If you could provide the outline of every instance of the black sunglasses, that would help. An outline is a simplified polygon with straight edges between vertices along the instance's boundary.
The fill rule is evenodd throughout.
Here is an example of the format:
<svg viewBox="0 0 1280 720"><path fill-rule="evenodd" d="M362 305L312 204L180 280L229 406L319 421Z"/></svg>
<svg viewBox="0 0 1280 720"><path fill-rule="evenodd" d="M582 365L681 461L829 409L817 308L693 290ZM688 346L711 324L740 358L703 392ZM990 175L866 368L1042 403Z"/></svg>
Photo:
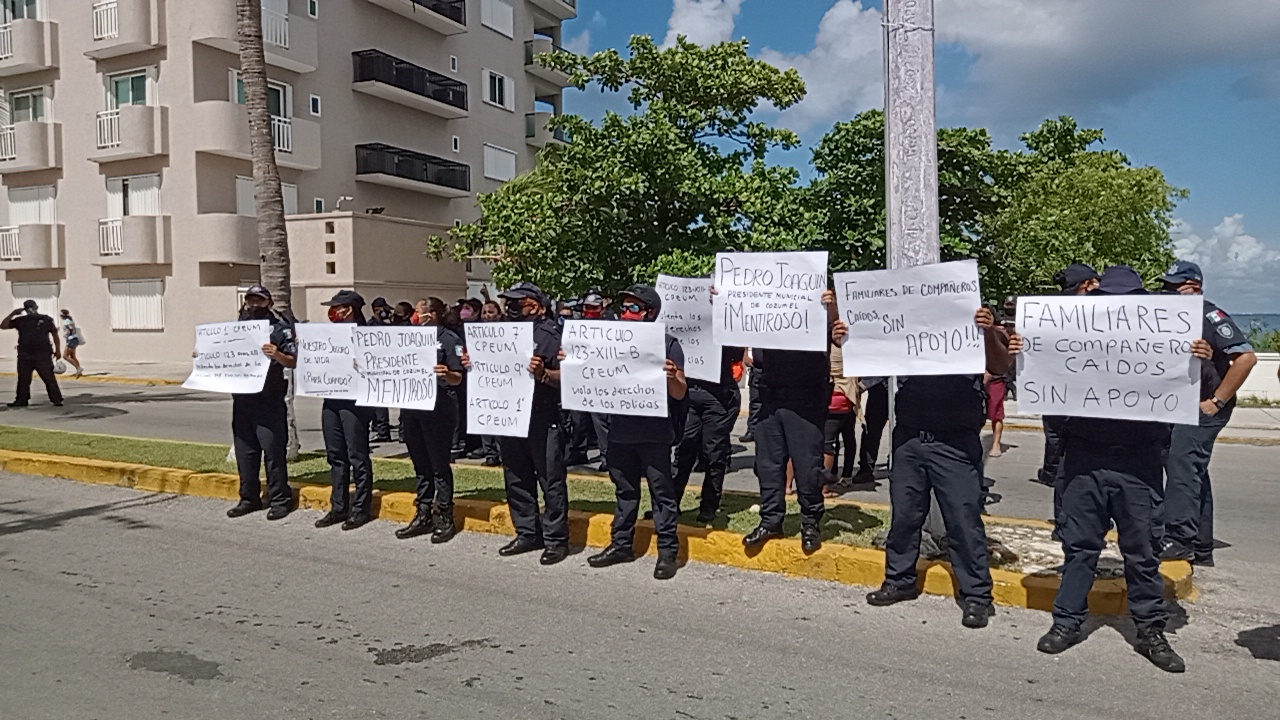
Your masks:
<svg viewBox="0 0 1280 720"><path fill-rule="evenodd" d="M623 311L635 313L643 312L647 311L647 306L637 303L627 303L622 305Z"/></svg>

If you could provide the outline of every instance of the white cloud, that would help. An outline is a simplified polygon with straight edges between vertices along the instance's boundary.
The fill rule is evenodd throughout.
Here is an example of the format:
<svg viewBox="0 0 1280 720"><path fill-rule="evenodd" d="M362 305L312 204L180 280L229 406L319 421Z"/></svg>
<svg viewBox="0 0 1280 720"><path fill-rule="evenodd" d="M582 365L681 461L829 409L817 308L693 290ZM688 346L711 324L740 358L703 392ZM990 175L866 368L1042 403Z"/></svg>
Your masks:
<svg viewBox="0 0 1280 720"><path fill-rule="evenodd" d="M580 55L586 55L590 53L591 41L591 31L588 29L568 40L564 44L564 49L570 52Z"/></svg>
<svg viewBox="0 0 1280 720"><path fill-rule="evenodd" d="M1280 271L1280 250L1245 231L1243 214L1226 216L1208 235L1200 235L1186 220L1176 220L1171 231L1175 252L1179 258L1198 262L1205 274L1206 292L1213 297L1242 305L1235 312L1274 308L1277 294L1275 279Z"/></svg>
<svg viewBox="0 0 1280 720"><path fill-rule="evenodd" d="M703 46L712 45L733 39L736 20L744 0L673 0L673 11L668 23L668 31L662 47L670 47L674 45L678 36L684 35L690 42Z"/></svg>
<svg viewBox="0 0 1280 720"><path fill-rule="evenodd" d="M860 0L838 0L826 13L820 23L813 49L804 54L787 54L766 48L759 53L759 58L780 67L798 69L808 86L805 99L782 113L782 124L801 132L817 127L823 128L835 121L852 119L857 113L870 108L883 106L882 15L876 8L865 8Z"/></svg>

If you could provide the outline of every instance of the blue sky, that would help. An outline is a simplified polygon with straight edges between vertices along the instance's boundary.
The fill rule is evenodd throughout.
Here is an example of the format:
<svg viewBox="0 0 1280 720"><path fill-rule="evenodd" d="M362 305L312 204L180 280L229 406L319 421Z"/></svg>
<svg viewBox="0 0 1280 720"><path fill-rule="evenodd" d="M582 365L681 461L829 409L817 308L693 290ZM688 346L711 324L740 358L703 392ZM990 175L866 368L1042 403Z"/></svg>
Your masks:
<svg viewBox="0 0 1280 720"><path fill-rule="evenodd" d="M1191 190L1191 198L1178 206L1173 237L1180 254L1204 265L1208 294L1231 312L1280 312L1280 44L1280 0L936 0L940 126L989 127L1000 147L1018 147L1018 135L1046 118L1072 114L1083 126L1104 128L1109 146L1126 152L1135 164L1159 166L1173 184ZM580 16L564 25L565 45L578 52L624 46L632 34L650 34L662 41L681 33L702 44L746 37L754 55L781 66L796 67L806 79L810 93L804 102L784 113L764 112L764 118L799 131L807 146L818 139L835 123L882 104L881 0L579 0ZM566 94L566 110L596 119L608 108L624 110L626 103L592 89ZM772 158L804 167L810 158L807 149Z"/></svg>

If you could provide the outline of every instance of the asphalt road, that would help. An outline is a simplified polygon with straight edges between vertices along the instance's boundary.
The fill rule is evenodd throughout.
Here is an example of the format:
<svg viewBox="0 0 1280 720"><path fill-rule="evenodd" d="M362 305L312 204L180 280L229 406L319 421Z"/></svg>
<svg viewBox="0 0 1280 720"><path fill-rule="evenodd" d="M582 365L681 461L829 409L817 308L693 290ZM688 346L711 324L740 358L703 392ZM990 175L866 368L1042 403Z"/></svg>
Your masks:
<svg viewBox="0 0 1280 720"><path fill-rule="evenodd" d="M225 503L0 473L0 716L7 720L179 718L746 718L833 717L936 718L1071 718L1270 717L1280 699L1276 607L1263 620L1217 617L1214 610L1190 604L1173 641L1189 662L1186 676L1164 675L1130 650L1127 622L1091 626L1088 641L1056 658L1039 655L1032 645L1048 623L1043 613L1002 609L986 631L963 630L954 604L935 597L884 610L865 606L862 589L694 564L666 584L652 580L650 562L592 571L578 554L560 566L542 569L531 556L504 560L494 553L504 538L464 533L447 546L393 539L391 525L379 521L353 533L314 530L309 511L272 524L257 515L234 521L224 518Z"/></svg>

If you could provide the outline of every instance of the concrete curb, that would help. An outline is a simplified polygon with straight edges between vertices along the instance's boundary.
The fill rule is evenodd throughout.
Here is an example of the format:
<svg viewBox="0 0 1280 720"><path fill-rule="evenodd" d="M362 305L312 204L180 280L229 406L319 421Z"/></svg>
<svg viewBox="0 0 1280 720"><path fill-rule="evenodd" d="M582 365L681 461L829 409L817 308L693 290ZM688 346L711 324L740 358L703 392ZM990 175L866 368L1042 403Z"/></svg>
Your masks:
<svg viewBox="0 0 1280 720"><path fill-rule="evenodd" d="M1219 435L1215 441L1219 443L1241 445L1250 445L1266 447L1280 446L1280 437L1273 438ZM1012 418L1005 421L1005 430L1023 432L1041 432L1043 428L1040 424L1034 424L1023 422L1014 422Z"/></svg>
<svg viewBox="0 0 1280 720"><path fill-rule="evenodd" d="M757 553L746 552L737 533L703 528L682 527L682 557L700 562L871 587L883 583L885 559L883 551L828 543L814 555L805 555L794 537L771 541ZM233 500L238 498L238 477L229 474L207 473L91 459L0 450L0 469L13 473L62 478L80 482L125 487L145 492L170 493ZM1050 611L1058 585L1057 576L1043 576L993 569L994 599L1000 605ZM463 499L456 502L455 518L462 530L504 535L515 535L506 504ZM602 548L610 543L611 514L570 511L571 544ZM1116 616L1128 611L1124 581L1116 577L1097 580L1089 598L1091 612ZM375 514L379 519L408 522L415 512L415 495L407 492L379 493L375 493ZM1164 562L1163 567L1167 597L1194 601L1198 596L1189 562ZM947 562L922 563L925 593L954 597L955 583ZM324 511L329 508L329 487L317 485L295 485L299 508ZM658 554L652 523L643 521L637 525L636 544L647 555Z"/></svg>
<svg viewBox="0 0 1280 720"><path fill-rule="evenodd" d="M105 375L97 376L82 376L78 378L66 374L58 376L59 383L74 382L84 382L142 386L179 386L183 384L183 380L156 378L141 378ZM0 377L18 377L15 372L0 372Z"/></svg>

